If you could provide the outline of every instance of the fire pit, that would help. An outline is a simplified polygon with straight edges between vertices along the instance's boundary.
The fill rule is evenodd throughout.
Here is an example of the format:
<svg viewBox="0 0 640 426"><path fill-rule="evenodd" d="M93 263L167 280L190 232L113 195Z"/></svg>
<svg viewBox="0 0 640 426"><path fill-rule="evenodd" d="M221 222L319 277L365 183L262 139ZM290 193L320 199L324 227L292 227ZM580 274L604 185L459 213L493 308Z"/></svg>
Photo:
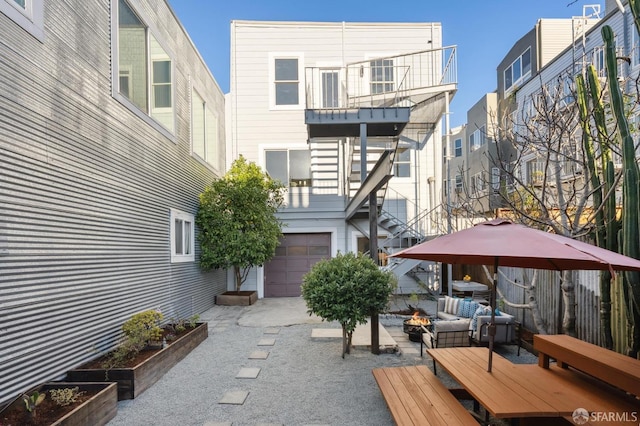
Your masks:
<svg viewBox="0 0 640 426"><path fill-rule="evenodd" d="M415 342L420 342L421 338L422 332L421 326L426 326L430 324L430 318L420 317L418 312L415 312L412 318L403 321L403 331L408 334L409 340Z"/></svg>

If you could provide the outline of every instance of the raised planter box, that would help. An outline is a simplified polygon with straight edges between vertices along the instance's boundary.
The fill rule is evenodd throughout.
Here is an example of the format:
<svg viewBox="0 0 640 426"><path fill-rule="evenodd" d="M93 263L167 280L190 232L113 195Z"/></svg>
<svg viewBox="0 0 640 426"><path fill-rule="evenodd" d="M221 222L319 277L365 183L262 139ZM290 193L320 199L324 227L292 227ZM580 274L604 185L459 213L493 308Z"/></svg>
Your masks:
<svg viewBox="0 0 640 426"><path fill-rule="evenodd" d="M110 381L117 381L117 387L118 400L133 399L139 395L156 382L169 370L208 337L208 323L198 323L196 327L188 333L182 336L141 363L131 368L99 369L89 369L81 368L70 370L66 376L69 381L89 382Z"/></svg>
<svg viewBox="0 0 640 426"><path fill-rule="evenodd" d="M254 304L257 300L257 291L229 291L216 296L216 305L223 305L234 306L238 305L242 306L246 306Z"/></svg>
<svg viewBox="0 0 640 426"><path fill-rule="evenodd" d="M110 383L92 383L84 382L80 383L64 382L50 382L39 386L26 393L29 395L36 391L42 393L51 389L70 388L78 387L80 391L90 392L95 394L85 401L76 406L70 411L55 419L51 417L51 413L47 411L45 404L42 404L36 408L38 414L37 418L41 421L50 420L47 424L54 426L101 426L105 425L117 415L117 384L112 382ZM0 424L4 424L3 420L8 413L12 410L17 409L19 413L24 414L24 404L20 396L4 410L0 414ZM51 400L48 394L44 401ZM21 424L20 420L17 424Z"/></svg>

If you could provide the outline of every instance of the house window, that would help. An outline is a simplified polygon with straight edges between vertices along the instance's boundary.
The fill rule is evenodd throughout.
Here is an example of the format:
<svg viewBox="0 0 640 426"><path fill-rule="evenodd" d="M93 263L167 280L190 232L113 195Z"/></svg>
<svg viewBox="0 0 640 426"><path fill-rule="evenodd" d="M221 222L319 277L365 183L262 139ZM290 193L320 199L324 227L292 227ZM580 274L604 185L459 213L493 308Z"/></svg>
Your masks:
<svg viewBox="0 0 640 426"><path fill-rule="evenodd" d="M606 77L605 54L605 50L604 46L600 46L593 49L592 56L592 63L596 70L599 77Z"/></svg>
<svg viewBox="0 0 640 426"><path fill-rule="evenodd" d="M491 183L492 189L494 193L498 193L500 188L500 169L497 167L493 167L491 171Z"/></svg>
<svg viewBox="0 0 640 426"><path fill-rule="evenodd" d="M339 72L336 70L322 70L322 108L334 108L339 106Z"/></svg>
<svg viewBox="0 0 640 426"><path fill-rule="evenodd" d="M454 144L454 153L455 157L461 157L463 149L462 148L462 139L458 138L460 139L455 139Z"/></svg>
<svg viewBox="0 0 640 426"><path fill-rule="evenodd" d="M271 177L280 181L285 185L292 187L310 187L312 183L310 163L310 150L291 150L269 150L265 151L265 159L266 171Z"/></svg>
<svg viewBox="0 0 640 426"><path fill-rule="evenodd" d="M411 149L404 149L399 149L395 158L394 165L394 175L397 177L411 177Z"/></svg>
<svg viewBox="0 0 640 426"><path fill-rule="evenodd" d="M4 14L30 34L37 39L42 42L44 41L44 0L0 0L0 12Z"/></svg>
<svg viewBox="0 0 640 426"><path fill-rule="evenodd" d="M527 48L524 53L517 58L510 66L505 69L504 74L504 90L505 92L509 90L514 86L520 83L531 75L531 49Z"/></svg>
<svg viewBox="0 0 640 426"><path fill-rule="evenodd" d="M471 193L476 196L481 195L484 193L485 189L485 184L484 173L480 172L472 176L471 183Z"/></svg>
<svg viewBox="0 0 640 426"><path fill-rule="evenodd" d="M299 105L299 81L298 58L275 58L275 105Z"/></svg>
<svg viewBox="0 0 640 426"><path fill-rule="evenodd" d="M482 146L486 144L485 126L482 127L474 131L469 137L469 151L472 152L478 149Z"/></svg>
<svg viewBox="0 0 640 426"><path fill-rule="evenodd" d="M545 175L544 168L544 162L535 159L527 162L526 165L527 180L527 184L532 185L538 185L542 184Z"/></svg>
<svg viewBox="0 0 640 426"><path fill-rule="evenodd" d="M191 124L192 150L195 155L218 170L220 161L218 153L218 121L216 116L211 110L209 106L198 93L196 90L192 90L192 107Z"/></svg>
<svg viewBox="0 0 640 426"><path fill-rule="evenodd" d="M634 67L640 65L640 42L639 37L635 28L635 26L632 22L632 30L630 31L632 39L631 48L631 65Z"/></svg>
<svg viewBox="0 0 640 426"><path fill-rule="evenodd" d="M394 62L390 59L381 59L370 61L371 81L371 94L378 94L387 92L391 92L395 90L394 69Z"/></svg>
<svg viewBox="0 0 640 426"><path fill-rule="evenodd" d="M119 0L118 4L117 63L117 92L121 97L138 110L152 118L173 134L175 123L173 101L173 63L170 56L144 22L125 0Z"/></svg>
<svg viewBox="0 0 640 426"><path fill-rule="evenodd" d="M457 193L461 193L463 188L463 186L462 175L459 175L459 174L455 176L455 192Z"/></svg>
<svg viewBox="0 0 640 426"><path fill-rule="evenodd" d="M171 223L170 227L171 251L171 263L184 262L191 262L195 260L194 251L195 232L194 227L194 215L187 213L175 209L171 209Z"/></svg>

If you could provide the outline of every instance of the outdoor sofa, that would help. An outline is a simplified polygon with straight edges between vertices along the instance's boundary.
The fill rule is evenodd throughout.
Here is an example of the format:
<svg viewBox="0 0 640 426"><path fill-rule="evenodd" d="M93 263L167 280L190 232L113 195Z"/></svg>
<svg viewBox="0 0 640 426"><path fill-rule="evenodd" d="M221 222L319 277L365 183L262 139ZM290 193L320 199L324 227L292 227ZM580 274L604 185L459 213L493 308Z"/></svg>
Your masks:
<svg viewBox="0 0 640 426"><path fill-rule="evenodd" d="M446 296L438 299L437 312L437 318L432 328L432 332L437 334L439 331L464 330L468 330L470 339L476 343L481 344L489 344L488 327L491 320L491 308L478 303L477 301L453 297ZM495 323L496 325L496 332L494 343L513 343L516 339L516 332L517 324L515 318L511 315L496 309Z"/></svg>

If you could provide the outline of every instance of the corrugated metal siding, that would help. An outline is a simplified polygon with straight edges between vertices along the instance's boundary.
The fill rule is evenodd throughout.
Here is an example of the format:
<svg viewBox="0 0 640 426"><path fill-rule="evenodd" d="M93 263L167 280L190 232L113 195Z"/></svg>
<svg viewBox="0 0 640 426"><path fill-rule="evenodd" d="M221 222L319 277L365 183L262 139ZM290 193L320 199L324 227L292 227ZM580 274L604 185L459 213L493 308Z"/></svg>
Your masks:
<svg viewBox="0 0 640 426"><path fill-rule="evenodd" d="M216 106L219 117L224 117L224 97L163 1L151 1L144 6L150 16L162 15L155 24L175 54L176 142L170 141L111 97L110 40L110 5L108 0L78 1L45 1L45 41L43 45L0 13L0 403L34 385L56 377L113 346L122 323L137 311L159 307L167 317L187 317L212 307L215 295L227 289L225 271L201 272L197 264L200 249L196 249L196 263L170 263L170 208L196 213L199 193L216 176L190 155L189 78L197 80L199 90ZM224 135L224 120L219 123Z"/></svg>

